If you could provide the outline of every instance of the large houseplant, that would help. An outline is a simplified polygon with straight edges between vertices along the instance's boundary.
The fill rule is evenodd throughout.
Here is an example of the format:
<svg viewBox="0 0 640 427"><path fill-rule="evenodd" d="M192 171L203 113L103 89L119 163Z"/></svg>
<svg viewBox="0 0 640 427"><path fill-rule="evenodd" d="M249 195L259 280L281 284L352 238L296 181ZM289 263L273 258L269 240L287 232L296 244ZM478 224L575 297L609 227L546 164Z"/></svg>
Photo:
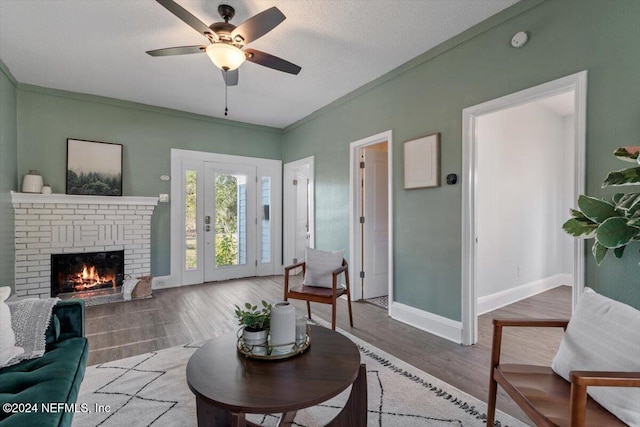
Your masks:
<svg viewBox="0 0 640 427"><path fill-rule="evenodd" d="M640 241L640 192L615 193L610 201L584 195L578 196L578 210L571 209L572 218L564 223L563 228L568 234L576 237L595 238L592 251L598 266L611 248L617 258L621 258L627 245L634 241ZM610 172L603 183L602 187L635 185L640 184L640 166L634 166L626 169ZM616 149L614 155L619 159L640 164L640 146L630 146Z"/></svg>

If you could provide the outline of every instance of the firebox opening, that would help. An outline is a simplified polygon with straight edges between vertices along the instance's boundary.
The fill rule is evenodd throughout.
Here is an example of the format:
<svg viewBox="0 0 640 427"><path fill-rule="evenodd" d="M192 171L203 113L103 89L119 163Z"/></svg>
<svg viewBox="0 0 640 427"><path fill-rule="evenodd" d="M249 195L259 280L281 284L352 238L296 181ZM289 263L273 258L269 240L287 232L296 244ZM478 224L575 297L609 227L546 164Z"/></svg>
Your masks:
<svg viewBox="0 0 640 427"><path fill-rule="evenodd" d="M51 254L51 297L83 297L112 294L121 292L121 288L124 276L124 250L112 251L87 253Z"/></svg>

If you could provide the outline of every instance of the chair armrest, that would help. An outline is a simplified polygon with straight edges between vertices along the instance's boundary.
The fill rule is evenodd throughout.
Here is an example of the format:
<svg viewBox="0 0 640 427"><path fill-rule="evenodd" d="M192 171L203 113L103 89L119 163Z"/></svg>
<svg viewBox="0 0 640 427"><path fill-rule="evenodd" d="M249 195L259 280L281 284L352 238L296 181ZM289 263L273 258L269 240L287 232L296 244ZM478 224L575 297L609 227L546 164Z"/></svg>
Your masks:
<svg viewBox="0 0 640 427"><path fill-rule="evenodd" d="M349 266L344 265L340 267L332 272L333 277L334 276L337 276L347 271L348 267Z"/></svg>
<svg viewBox="0 0 640 427"><path fill-rule="evenodd" d="M571 383L580 386L596 386L619 387L640 387L640 372L603 371L570 371L570 379Z"/></svg>
<svg viewBox="0 0 640 427"><path fill-rule="evenodd" d="M290 270L302 267L303 268L305 268L306 264L306 262L304 261L302 261L295 264L288 266L287 265L284 269L285 274L288 275L290 271Z"/></svg>
<svg viewBox="0 0 640 427"><path fill-rule="evenodd" d="M640 387L640 372L623 372L601 371L570 371L571 392L570 403L571 426L581 427L585 425L586 420L587 386L626 387Z"/></svg>
<svg viewBox="0 0 640 427"><path fill-rule="evenodd" d="M498 319L494 318L493 321L494 327L497 325L503 327L562 327L566 329L569 322L569 319L536 319L514 318Z"/></svg>
<svg viewBox="0 0 640 427"><path fill-rule="evenodd" d="M71 300L60 300L53 308L52 314L55 314L60 322L60 336L59 340L63 340L75 337L85 337L85 304L83 300L79 299L73 299Z"/></svg>
<svg viewBox="0 0 640 427"><path fill-rule="evenodd" d="M493 322L494 326L491 359L491 375L493 375L493 371L499 364L501 351L502 331L502 327L561 327L566 330L569 320L565 319L537 319L515 318L498 319L494 317Z"/></svg>

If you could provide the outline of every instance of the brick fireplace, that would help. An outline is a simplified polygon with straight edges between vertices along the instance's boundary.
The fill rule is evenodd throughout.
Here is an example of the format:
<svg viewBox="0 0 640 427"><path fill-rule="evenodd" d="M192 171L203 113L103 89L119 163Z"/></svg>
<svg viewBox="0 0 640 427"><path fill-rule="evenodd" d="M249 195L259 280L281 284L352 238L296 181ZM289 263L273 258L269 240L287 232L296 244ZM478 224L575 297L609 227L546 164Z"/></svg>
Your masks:
<svg viewBox="0 0 640 427"><path fill-rule="evenodd" d="M54 194L43 195L11 192L15 216L15 292L17 296L34 296L42 298L50 297L52 293L52 270L51 260L53 254L68 254L124 251L124 275L134 277L150 275L151 219L158 197L129 197L85 196Z"/></svg>

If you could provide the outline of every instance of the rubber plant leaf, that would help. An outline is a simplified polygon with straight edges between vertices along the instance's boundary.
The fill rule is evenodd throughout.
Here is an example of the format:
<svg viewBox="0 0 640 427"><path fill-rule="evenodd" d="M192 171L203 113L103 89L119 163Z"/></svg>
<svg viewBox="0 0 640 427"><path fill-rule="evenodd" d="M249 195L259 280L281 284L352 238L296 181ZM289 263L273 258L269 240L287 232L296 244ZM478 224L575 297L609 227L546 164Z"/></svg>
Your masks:
<svg viewBox="0 0 640 427"><path fill-rule="evenodd" d="M567 233L572 236L577 237L594 238L597 230L598 224L586 219L586 221L575 218L571 218L563 224L562 229Z"/></svg>
<svg viewBox="0 0 640 427"><path fill-rule="evenodd" d="M640 229L635 227L629 226L626 219L621 217L613 217L604 221L598 228L596 235L597 242L606 247L612 249L627 245L635 237L640 233Z"/></svg>
<svg viewBox="0 0 640 427"><path fill-rule="evenodd" d="M584 220L592 222L580 211L575 209L570 209L570 213L573 218L580 220Z"/></svg>
<svg viewBox="0 0 640 427"><path fill-rule="evenodd" d="M622 258L624 251L626 247L627 246L621 246L621 247L614 249L614 254L616 257L617 258Z"/></svg>
<svg viewBox="0 0 640 427"><path fill-rule="evenodd" d="M617 209L621 209L627 211L634 208L638 205L640 205L640 193L627 193L622 195L618 200L614 200Z"/></svg>
<svg viewBox="0 0 640 427"><path fill-rule="evenodd" d="M632 162L637 162L640 151L640 146L628 146L626 147L620 147L614 151L614 156L621 160Z"/></svg>
<svg viewBox="0 0 640 427"><path fill-rule="evenodd" d="M580 195L578 199L578 205L583 214L589 219L600 224L610 217L616 217L620 215L615 211L615 206L610 203L600 199L593 197L582 195Z"/></svg>
<svg viewBox="0 0 640 427"><path fill-rule="evenodd" d="M592 248L592 252L598 266L599 265L600 265L604 259L608 250L608 248L600 244L596 241L593 245Z"/></svg>
<svg viewBox="0 0 640 427"><path fill-rule="evenodd" d="M633 168L629 168L617 171L610 172L606 178L602 186L603 187L611 186L630 185L640 184L640 167L635 167Z"/></svg>

